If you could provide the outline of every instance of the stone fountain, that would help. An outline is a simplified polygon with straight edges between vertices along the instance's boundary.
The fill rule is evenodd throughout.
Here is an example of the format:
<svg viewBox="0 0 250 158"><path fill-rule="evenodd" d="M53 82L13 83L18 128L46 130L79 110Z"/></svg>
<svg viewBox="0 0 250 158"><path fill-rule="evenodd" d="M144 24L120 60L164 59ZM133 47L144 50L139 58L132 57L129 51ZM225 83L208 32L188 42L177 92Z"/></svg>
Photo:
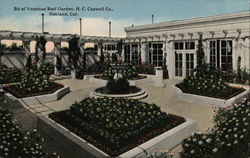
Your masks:
<svg viewBox="0 0 250 158"><path fill-rule="evenodd" d="M128 81L123 75L123 70L125 69L126 65L122 64L111 64L111 67L116 71L113 77L114 78L109 79L106 85L106 86L101 87L97 88L92 92L90 93L90 97L119 97L123 98L142 99L148 96L147 92L143 89L143 88L135 86L130 85Z"/></svg>

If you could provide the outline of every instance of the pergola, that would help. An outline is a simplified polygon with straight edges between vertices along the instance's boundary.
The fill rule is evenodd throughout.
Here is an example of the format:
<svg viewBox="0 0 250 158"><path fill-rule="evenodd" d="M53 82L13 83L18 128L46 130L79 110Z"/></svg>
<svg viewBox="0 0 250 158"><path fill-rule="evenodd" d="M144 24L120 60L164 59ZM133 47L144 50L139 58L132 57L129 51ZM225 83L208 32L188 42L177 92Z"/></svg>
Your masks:
<svg viewBox="0 0 250 158"><path fill-rule="evenodd" d="M88 36L82 35L82 36L74 34L54 34L48 33L28 32L16 31L4 30L0 30L0 41L3 40L19 40L23 42L24 52L25 50L25 55L27 58L30 54L30 45L31 41L36 41L36 37L39 36L44 36L45 39L49 42L53 42L54 44L54 51L55 56L54 60L55 64L57 63L57 58L56 56L61 56L61 42L68 42L72 37L76 36L80 38L78 42L78 44L81 50L81 54L85 53L84 52L84 44L87 43L97 43L98 45L98 53L97 51L98 56L101 56L101 52L103 47L103 43L114 43L118 44L123 38L108 37L102 36ZM59 74L57 69L55 66L55 74Z"/></svg>
<svg viewBox="0 0 250 158"><path fill-rule="evenodd" d="M30 32L14 31L4 30L0 30L0 40L23 40L27 41L28 40L35 40L36 35L37 36L41 36L43 35L47 41L58 41L65 42L69 41L71 37L75 35L76 34L56 34L44 33ZM83 36L77 35L82 43L89 42L97 43L102 42L119 42L122 38L109 37L101 36Z"/></svg>

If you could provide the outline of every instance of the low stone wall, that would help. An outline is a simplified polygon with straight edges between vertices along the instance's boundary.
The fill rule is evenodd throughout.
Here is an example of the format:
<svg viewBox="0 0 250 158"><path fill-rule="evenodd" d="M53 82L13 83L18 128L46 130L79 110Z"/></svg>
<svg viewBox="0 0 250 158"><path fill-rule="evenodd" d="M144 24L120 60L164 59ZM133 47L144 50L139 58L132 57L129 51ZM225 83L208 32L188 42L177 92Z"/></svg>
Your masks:
<svg viewBox="0 0 250 158"><path fill-rule="evenodd" d="M178 99L183 101L196 104L208 106L213 106L213 105L222 107L226 107L231 105L238 101L240 99L246 97L249 93L249 88L247 89L243 86L241 87L246 89L244 92L243 92L231 98L226 100L222 99L209 97L197 95L193 94L183 93L181 89L180 89L174 85L172 87L172 92L176 95ZM235 84L231 84L232 87Z"/></svg>
<svg viewBox="0 0 250 158"><path fill-rule="evenodd" d="M36 96L23 98L17 98L11 94L10 93L6 93L4 96L4 98L10 106L11 105L20 105L25 106L35 104L50 102L59 100L62 97L66 94L70 92L70 88L67 86L64 87L58 90L51 94L48 94Z"/></svg>
<svg viewBox="0 0 250 158"><path fill-rule="evenodd" d="M89 96L90 97L96 97L94 98L105 97L119 98L123 98L138 99L142 99L147 97L148 95L148 93L142 88L140 88L140 91L136 93L124 94L105 94L97 92L91 92Z"/></svg>
<svg viewBox="0 0 250 158"><path fill-rule="evenodd" d="M83 139L77 136L76 135L57 123L46 116L39 116L38 121L38 129L42 132L50 137L54 141L61 146L66 149L68 153L73 156L70 158L77 158L81 157L88 158L100 158L111 157L105 153ZM146 157L146 153L151 153L158 149L166 148L170 149L181 143L185 138L189 136L197 130L197 122L186 118L186 122L185 122L174 128L148 141L118 156L120 158L125 158Z"/></svg>

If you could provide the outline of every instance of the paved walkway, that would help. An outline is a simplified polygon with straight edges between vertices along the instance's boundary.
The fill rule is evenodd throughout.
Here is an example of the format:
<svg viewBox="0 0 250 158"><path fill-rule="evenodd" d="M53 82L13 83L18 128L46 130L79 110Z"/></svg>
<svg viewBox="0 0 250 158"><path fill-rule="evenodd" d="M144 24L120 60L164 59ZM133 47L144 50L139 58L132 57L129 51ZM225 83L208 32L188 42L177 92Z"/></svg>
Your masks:
<svg viewBox="0 0 250 158"><path fill-rule="evenodd" d="M157 88L153 86L153 82L149 79L138 83L138 87L143 87L148 93L148 97L142 100L150 103L154 103L161 107L163 111L181 116L187 118L193 119L198 121L198 130L203 131L207 128L212 127L212 123L213 111L212 107L193 104L181 101L179 101L175 95L171 93L171 88L170 86L179 82L178 80L166 80L163 82L167 85L162 88ZM87 97L88 97L89 93L96 88L101 86L100 84L86 80L80 80L64 79L55 81L71 87L70 88L71 92L63 97L62 99L54 102L32 105L28 106L25 108L21 107L9 106L5 104L0 102L0 106L7 108L14 112L16 119L23 125L23 129L28 131L36 127L36 121L37 115L46 115L51 112L64 110L69 108L75 101L79 101ZM45 146L48 151L55 151L67 158L69 156L62 149L58 149L55 143L48 140L45 141ZM175 153L182 148L179 146L172 151ZM175 154L174 158L179 156Z"/></svg>

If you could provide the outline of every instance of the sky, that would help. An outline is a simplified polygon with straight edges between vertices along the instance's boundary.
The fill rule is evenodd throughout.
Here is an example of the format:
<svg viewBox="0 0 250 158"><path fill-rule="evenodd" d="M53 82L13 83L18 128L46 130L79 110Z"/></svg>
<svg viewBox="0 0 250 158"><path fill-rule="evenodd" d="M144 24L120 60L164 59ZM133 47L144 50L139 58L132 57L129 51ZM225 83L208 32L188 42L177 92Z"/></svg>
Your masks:
<svg viewBox="0 0 250 158"><path fill-rule="evenodd" d="M83 35L108 36L108 22L112 21L112 36L121 37L125 37L124 27L134 25L151 24L152 13L154 16L154 23L193 18L237 12L249 10L249 0L0 0L0 30L7 30L30 31L41 32L41 13L45 13L45 31L53 33L75 33L79 34L79 18L82 18ZM51 13L57 12L64 13L64 11L59 11L59 8L64 8L66 7L75 9L72 11L66 11L67 13L68 14L77 12L77 16L51 16ZM46 11L29 11L27 7L36 8L46 8ZM89 9L91 8L101 8L104 7L105 11L95 11ZM56 7L57 10L49 12L48 7L52 8ZM75 11L76 6L83 10L84 6L86 10ZM15 6L17 8L25 8L25 10L14 10Z"/></svg>
<svg viewBox="0 0 250 158"><path fill-rule="evenodd" d="M42 18L41 14L44 13L45 23L45 31L52 33L68 33L79 34L79 18L82 18L82 23L83 35L98 36L108 36L109 29L108 26L110 20L112 23L112 37L125 37L126 35L124 28L125 27L133 25L140 25L152 23L152 13L154 16L154 23L164 22L178 20L193 18L216 15L237 12L246 11L250 9L250 0L0 0L0 30L5 30L37 32L41 32L41 24ZM52 16L53 13L63 13L67 12L68 16ZM61 8L73 8L73 10L62 11ZM101 10L97 10L93 11L94 8L100 8ZM47 8L56 8L56 10L50 10ZM35 10L30 10L27 8L35 8ZM79 12L75 9L79 7ZM74 13L78 14L73 16ZM47 10L41 10L45 8Z"/></svg>

